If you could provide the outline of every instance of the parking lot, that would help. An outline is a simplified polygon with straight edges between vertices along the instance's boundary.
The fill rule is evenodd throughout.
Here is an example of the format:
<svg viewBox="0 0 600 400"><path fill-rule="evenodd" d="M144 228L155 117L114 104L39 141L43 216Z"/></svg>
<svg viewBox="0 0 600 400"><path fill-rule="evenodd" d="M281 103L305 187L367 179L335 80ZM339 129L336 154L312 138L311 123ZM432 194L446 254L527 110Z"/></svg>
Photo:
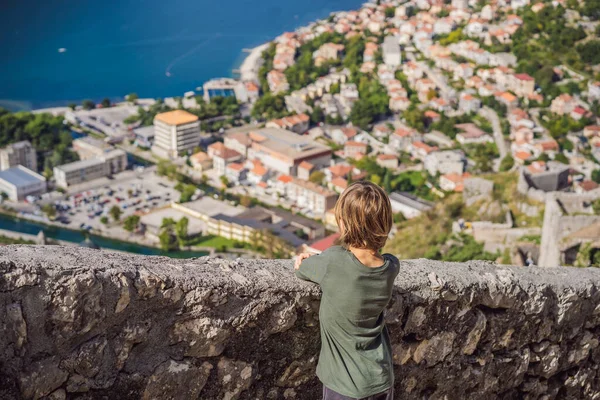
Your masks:
<svg viewBox="0 0 600 400"><path fill-rule="evenodd" d="M137 114L138 107L133 105L123 104L118 106L107 108L102 108L90 110L80 110L73 112L78 121L72 121L84 127L90 128L109 137L118 137L128 134L127 125L124 122L125 119L133 115Z"/></svg>
<svg viewBox="0 0 600 400"><path fill-rule="evenodd" d="M59 220L66 226L73 229L91 229L105 231L110 230L112 235L113 229L122 230L117 227L109 227L114 222L110 214L110 209L116 206L122 211L121 220L135 213L145 214L155 209L169 205L174 201L178 201L180 193L173 188L175 184L162 177L157 176L155 172L151 170L143 173L132 174L131 171L118 175L112 180L98 180L94 187L92 182L88 183L86 188L80 191L72 192L64 199L55 203L59 212ZM106 225L100 221L106 216L110 222Z"/></svg>

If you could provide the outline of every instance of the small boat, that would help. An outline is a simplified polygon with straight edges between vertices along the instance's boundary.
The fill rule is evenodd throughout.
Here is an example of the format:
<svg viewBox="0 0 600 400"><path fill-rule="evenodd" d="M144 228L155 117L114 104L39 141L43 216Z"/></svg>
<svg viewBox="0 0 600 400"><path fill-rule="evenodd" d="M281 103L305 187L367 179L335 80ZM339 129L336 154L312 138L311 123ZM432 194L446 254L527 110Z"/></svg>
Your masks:
<svg viewBox="0 0 600 400"><path fill-rule="evenodd" d="M171 73L167 71L165 74L168 78L169 77L171 76Z"/></svg>
<svg viewBox="0 0 600 400"><path fill-rule="evenodd" d="M60 53L64 53L68 50L65 48L59 48L58 51Z"/></svg>

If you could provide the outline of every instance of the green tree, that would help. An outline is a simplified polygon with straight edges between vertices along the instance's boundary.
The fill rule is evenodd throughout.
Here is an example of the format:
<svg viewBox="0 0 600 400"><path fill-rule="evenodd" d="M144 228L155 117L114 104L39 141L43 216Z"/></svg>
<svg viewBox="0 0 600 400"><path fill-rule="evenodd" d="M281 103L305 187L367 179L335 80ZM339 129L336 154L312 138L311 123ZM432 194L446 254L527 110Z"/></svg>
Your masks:
<svg viewBox="0 0 600 400"><path fill-rule="evenodd" d="M447 46L451 44L457 43L463 40L464 40L464 38L462 28L459 28L453 31L445 37L441 38L439 41L440 45Z"/></svg>
<svg viewBox="0 0 600 400"><path fill-rule="evenodd" d="M596 215L600 215L600 200L597 200L592 203L592 208L594 212Z"/></svg>
<svg viewBox="0 0 600 400"><path fill-rule="evenodd" d="M390 171L386 169L383 180L383 186L384 190L388 193L391 193L392 191L391 176L392 175Z"/></svg>
<svg viewBox="0 0 600 400"><path fill-rule="evenodd" d="M387 7L385 10L385 14L386 18L393 18L395 15L395 8L393 7Z"/></svg>
<svg viewBox="0 0 600 400"><path fill-rule="evenodd" d="M484 250L484 244L475 241L475 240L471 235L460 234L454 238L460 243L451 246L447 253L442 256L442 261L460 262L464 262L472 260L486 260L493 261L497 259L499 255L490 253Z"/></svg>
<svg viewBox="0 0 600 400"><path fill-rule="evenodd" d="M136 93L131 93L126 96L126 100L130 102L134 102L135 103L139 98L138 94Z"/></svg>
<svg viewBox="0 0 600 400"><path fill-rule="evenodd" d="M112 217L114 221L119 221L122 214L122 211L120 207L116 205L114 205L109 211L110 216Z"/></svg>
<svg viewBox="0 0 600 400"><path fill-rule="evenodd" d="M189 219L186 217L182 217L175 225L175 232L177 239L181 246L187 240L188 236Z"/></svg>
<svg viewBox="0 0 600 400"><path fill-rule="evenodd" d="M508 171L513 168L514 164L515 163L513 157L510 155L506 155L502 160L500 166L500 171Z"/></svg>
<svg viewBox="0 0 600 400"><path fill-rule="evenodd" d="M311 173L309 177L309 181L318 184L322 184L323 180L325 179L325 175L324 172L320 171L315 171Z"/></svg>
<svg viewBox="0 0 600 400"><path fill-rule="evenodd" d="M102 107L105 108L111 107L111 103L110 99L106 98L104 98L101 103Z"/></svg>
<svg viewBox="0 0 600 400"><path fill-rule="evenodd" d="M568 158L562 153L558 153L553 160L568 165L570 163Z"/></svg>
<svg viewBox="0 0 600 400"><path fill-rule="evenodd" d="M167 217L168 218L163 218L161 225L161 229L169 228L173 228L176 224L176 222L173 218Z"/></svg>
<svg viewBox="0 0 600 400"><path fill-rule="evenodd" d="M325 117L324 112L322 108L318 106L315 106L310 116L312 124L317 124L324 121Z"/></svg>
<svg viewBox="0 0 600 400"><path fill-rule="evenodd" d="M74 111L76 109L77 105L74 103L69 103L68 106L70 109Z"/></svg>
<svg viewBox="0 0 600 400"><path fill-rule="evenodd" d="M221 175L220 178L220 180L223 186L225 187L229 187L230 183L229 179L224 175Z"/></svg>
<svg viewBox="0 0 600 400"><path fill-rule="evenodd" d="M125 119L124 122L128 124L134 123L139 121L142 126L149 126L153 124L153 120L157 114L169 111L172 109L166 105L161 99L157 99L157 101L146 110L145 108L141 107L138 108L138 113Z"/></svg>
<svg viewBox="0 0 600 400"><path fill-rule="evenodd" d="M468 146L467 145L466 149L469 155L475 162L475 169L480 172L483 173L491 172L493 169L493 159L497 157L498 155L497 149L495 144L487 143L485 144L480 144Z"/></svg>
<svg viewBox="0 0 600 400"><path fill-rule="evenodd" d="M159 237L160 246L163 251L173 251L178 250L179 243L176 236L173 232L173 227L168 227L160 230Z"/></svg>
<svg viewBox="0 0 600 400"><path fill-rule="evenodd" d="M581 57L583 61L589 64L600 64L600 40L591 40L577 46L577 51Z"/></svg>
<svg viewBox="0 0 600 400"><path fill-rule="evenodd" d="M94 109L96 105L95 104L92 100L88 99L84 100L83 99L82 106L85 110L89 110Z"/></svg>
<svg viewBox="0 0 600 400"><path fill-rule="evenodd" d="M424 111L416 107L412 106L402 114L407 124L411 127L417 130L422 132L425 128L424 121Z"/></svg>
<svg viewBox="0 0 600 400"><path fill-rule="evenodd" d="M175 189L181 193L180 199L180 203L185 203L191 201L194 196L196 192L197 188L194 184L189 184L181 182L179 182L175 187Z"/></svg>
<svg viewBox="0 0 600 400"><path fill-rule="evenodd" d="M137 229L140 222L140 217L137 215L132 215L127 217L126 217L123 222L123 227L126 231L130 232L134 232Z"/></svg>
<svg viewBox="0 0 600 400"><path fill-rule="evenodd" d="M53 220L55 219L57 215L57 211L54 205L52 204L45 204L41 209L44 214L51 220Z"/></svg>
<svg viewBox="0 0 600 400"><path fill-rule="evenodd" d="M591 179L595 182L598 183L600 183L600 169L595 169L597 170L592 171L591 175Z"/></svg>
<svg viewBox="0 0 600 400"><path fill-rule="evenodd" d="M595 20L597 20L596 21L600 19L600 0L587 0L583 2L583 6L581 10L581 13L586 16L590 17L590 19Z"/></svg>
<svg viewBox="0 0 600 400"><path fill-rule="evenodd" d="M105 225L107 225L109 222L109 220L107 216L103 216L100 218L100 222Z"/></svg>
<svg viewBox="0 0 600 400"><path fill-rule="evenodd" d="M283 94L274 95L270 93L266 93L256 101L252 110L252 116L257 119L271 119L284 117L289 114L286 107L284 96Z"/></svg>

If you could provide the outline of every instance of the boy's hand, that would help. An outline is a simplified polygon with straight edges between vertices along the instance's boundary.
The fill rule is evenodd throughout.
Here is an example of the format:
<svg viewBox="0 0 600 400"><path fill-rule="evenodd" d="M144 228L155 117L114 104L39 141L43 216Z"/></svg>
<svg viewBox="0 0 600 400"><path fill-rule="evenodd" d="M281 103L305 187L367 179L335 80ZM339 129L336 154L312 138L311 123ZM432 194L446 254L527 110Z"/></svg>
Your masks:
<svg viewBox="0 0 600 400"><path fill-rule="evenodd" d="M296 258L294 267L296 271L297 270L298 270L303 260L308 258L313 255L309 253L300 253Z"/></svg>

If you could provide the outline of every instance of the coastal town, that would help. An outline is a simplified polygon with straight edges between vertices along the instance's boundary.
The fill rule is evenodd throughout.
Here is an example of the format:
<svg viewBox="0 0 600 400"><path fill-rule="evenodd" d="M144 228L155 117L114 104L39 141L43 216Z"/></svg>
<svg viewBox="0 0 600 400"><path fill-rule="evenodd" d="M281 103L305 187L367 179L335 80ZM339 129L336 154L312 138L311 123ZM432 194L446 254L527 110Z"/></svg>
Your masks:
<svg viewBox="0 0 600 400"><path fill-rule="evenodd" d="M353 181L370 180L388 191L396 223L385 251L407 258L425 258L449 261L485 260L524 266L600 266L600 13L594 2L506 0L488 2L465 0L368 1L359 10L337 12L251 50L235 78L217 78L177 97L145 100L132 93L116 104L108 99L24 113L0 112L0 188L3 212L28 221L161 249L167 254L186 249L246 257L284 258L306 251L317 253L332 245L339 236L333 209L338 197ZM28 239L46 242L45 236Z"/></svg>

